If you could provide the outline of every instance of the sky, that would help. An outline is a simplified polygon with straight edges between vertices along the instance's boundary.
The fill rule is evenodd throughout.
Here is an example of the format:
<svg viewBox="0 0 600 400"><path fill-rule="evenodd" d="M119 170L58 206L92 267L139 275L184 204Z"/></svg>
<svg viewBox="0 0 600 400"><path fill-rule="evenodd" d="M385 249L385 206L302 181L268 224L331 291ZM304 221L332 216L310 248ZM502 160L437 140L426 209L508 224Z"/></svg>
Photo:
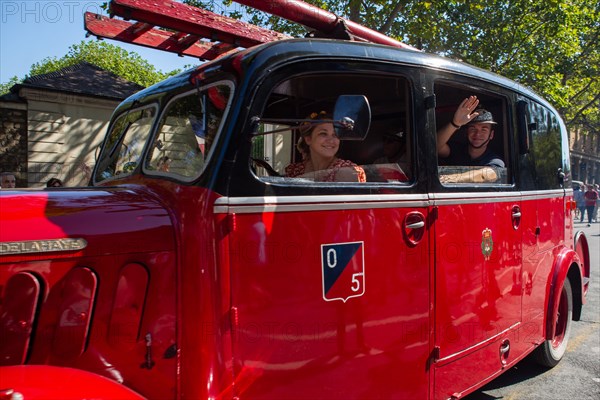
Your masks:
<svg viewBox="0 0 600 400"><path fill-rule="evenodd" d="M24 78L32 65L48 57L55 57L59 58L66 55L71 45L79 43L83 40L98 40L93 37L87 38L83 23L83 15L85 11L106 15L100 6L107 0L0 0L0 83L4 83L14 76ZM134 51L160 71L167 72L189 65L200 64L199 60L189 57L180 57L176 54L110 40L106 42L122 47L128 51Z"/></svg>

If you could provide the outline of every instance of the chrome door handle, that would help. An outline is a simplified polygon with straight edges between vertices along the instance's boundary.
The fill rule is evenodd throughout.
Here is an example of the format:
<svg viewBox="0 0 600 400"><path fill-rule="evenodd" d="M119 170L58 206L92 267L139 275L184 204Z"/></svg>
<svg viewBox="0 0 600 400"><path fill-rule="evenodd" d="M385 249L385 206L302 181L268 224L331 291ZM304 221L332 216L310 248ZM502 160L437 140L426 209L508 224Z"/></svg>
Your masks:
<svg viewBox="0 0 600 400"><path fill-rule="evenodd" d="M512 221L513 229L517 230L519 227L521 220L522 215L520 207L521 206L515 205L512 208L511 213L511 217Z"/></svg>
<svg viewBox="0 0 600 400"><path fill-rule="evenodd" d="M405 215L403 223L403 234L406 241L408 242L409 246L414 246L418 244L423 238L425 234L425 230L426 224L425 218L423 214L417 211L413 211Z"/></svg>
<svg viewBox="0 0 600 400"><path fill-rule="evenodd" d="M425 222L424 221L421 221L417 222L409 224L406 225L406 228L413 229L423 228L425 226Z"/></svg>

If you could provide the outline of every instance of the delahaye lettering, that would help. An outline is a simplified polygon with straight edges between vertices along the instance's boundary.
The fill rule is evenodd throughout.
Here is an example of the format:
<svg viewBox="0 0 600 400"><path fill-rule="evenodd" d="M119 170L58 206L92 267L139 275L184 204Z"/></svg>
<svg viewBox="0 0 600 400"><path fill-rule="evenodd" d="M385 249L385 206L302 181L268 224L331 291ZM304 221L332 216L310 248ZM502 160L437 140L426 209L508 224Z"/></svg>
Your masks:
<svg viewBox="0 0 600 400"><path fill-rule="evenodd" d="M41 240L33 241L7 242L0 243L0 255L19 254L67 251L75 251L83 249L87 246L87 242L83 239L79 238L68 238L64 239Z"/></svg>

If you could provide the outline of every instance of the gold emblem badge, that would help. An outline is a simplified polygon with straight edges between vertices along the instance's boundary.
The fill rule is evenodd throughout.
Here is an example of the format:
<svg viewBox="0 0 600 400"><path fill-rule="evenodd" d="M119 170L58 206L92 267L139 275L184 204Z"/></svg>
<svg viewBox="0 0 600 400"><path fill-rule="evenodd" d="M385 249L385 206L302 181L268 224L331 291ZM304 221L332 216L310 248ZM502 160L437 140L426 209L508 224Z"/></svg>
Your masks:
<svg viewBox="0 0 600 400"><path fill-rule="evenodd" d="M482 253L484 256L484 260L489 260L491 254L493 250L493 246L492 231L488 228L487 228L482 231L482 240L481 245Z"/></svg>

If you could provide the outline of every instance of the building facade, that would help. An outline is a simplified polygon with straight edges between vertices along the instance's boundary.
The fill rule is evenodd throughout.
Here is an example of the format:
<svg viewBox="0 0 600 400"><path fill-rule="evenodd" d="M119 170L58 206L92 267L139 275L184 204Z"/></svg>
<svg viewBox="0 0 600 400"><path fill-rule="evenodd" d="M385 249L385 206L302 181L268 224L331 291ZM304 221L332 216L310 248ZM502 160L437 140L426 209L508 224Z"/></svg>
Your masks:
<svg viewBox="0 0 600 400"><path fill-rule="evenodd" d="M596 184L600 183L600 132L576 130L571 130L570 140L572 175L572 179L587 183Z"/></svg>
<svg viewBox="0 0 600 400"><path fill-rule="evenodd" d="M87 185L97 150L103 138L113 110L122 100L144 87L119 77L94 65L84 62L55 72L31 77L12 87L10 93L0 97L0 171L14 172L17 179L17 187L43 187L49 178L60 178L66 186L78 186Z"/></svg>

